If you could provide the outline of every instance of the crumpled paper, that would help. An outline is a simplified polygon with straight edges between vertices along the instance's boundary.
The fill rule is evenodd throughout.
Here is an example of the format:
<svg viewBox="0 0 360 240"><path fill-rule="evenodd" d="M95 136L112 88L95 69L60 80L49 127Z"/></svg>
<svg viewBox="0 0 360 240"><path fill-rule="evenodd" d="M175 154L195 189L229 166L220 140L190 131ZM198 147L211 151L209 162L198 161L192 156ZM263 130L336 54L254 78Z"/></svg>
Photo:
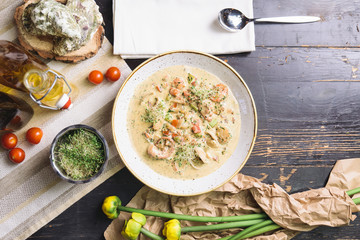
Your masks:
<svg viewBox="0 0 360 240"><path fill-rule="evenodd" d="M280 240L290 239L301 231L310 231L320 225L336 227L347 225L356 218L352 213L360 211L360 206L355 205L352 200L345 192L360 186L360 158L337 161L324 188L316 189L289 195L281 187L276 184L271 185L263 183L257 179L240 173L223 186L211 192L195 196L187 197L171 196L160 193L147 187L143 187L130 202L127 206L158 211L163 211L202 216L225 216L264 212L276 223L284 228L269 235L251 238L258 240ZM104 235L107 240L123 239L121 232L124 220L129 218L130 213L121 213L117 219L113 220L106 230ZM240 229L229 229L214 233L206 232L198 232L183 234L180 238L185 240L202 239L216 239L237 233ZM149 230L160 235L165 219L153 217L147 217L147 223L144 227ZM200 225L205 223L181 221L182 226ZM146 239L143 235L139 239ZM359 193L352 198L360 196Z"/></svg>

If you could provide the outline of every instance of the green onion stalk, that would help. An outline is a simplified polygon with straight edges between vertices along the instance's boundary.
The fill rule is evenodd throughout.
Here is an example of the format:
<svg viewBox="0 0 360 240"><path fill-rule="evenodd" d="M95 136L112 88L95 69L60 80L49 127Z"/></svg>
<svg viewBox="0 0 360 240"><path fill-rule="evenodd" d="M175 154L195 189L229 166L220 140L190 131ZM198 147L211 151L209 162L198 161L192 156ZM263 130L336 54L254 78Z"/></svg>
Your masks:
<svg viewBox="0 0 360 240"><path fill-rule="evenodd" d="M141 213L148 216L152 216L165 218L172 219L185 220L197 222L230 222L245 221L249 220L264 219L268 217L265 213L253 214L242 215L234 216L214 217L210 216L196 216L179 214L164 212L159 212L155 211L147 210L132 208L121 206L117 207L121 211L129 212L133 212L135 211L139 213Z"/></svg>
<svg viewBox="0 0 360 240"><path fill-rule="evenodd" d="M213 216L196 216L154 211L134 208L123 206L121 204L121 200L116 196L110 196L105 198L102 209L105 214L111 219L117 218L121 211L129 212L133 213L134 212L149 216L171 219L169 222L176 220L178 223L176 229L179 233L195 232L214 231L233 228L247 228L236 234L220 239L223 240L230 240L243 239L259 235L268 232L282 228L275 223L264 213L259 213L235 216L211 217ZM192 226L180 228L180 224L177 220L183 220L199 222L222 222L217 224L198 226ZM142 227L141 227L140 232L149 238L156 240L164 240L164 238L149 231ZM166 231L174 233L175 229L174 224L169 224L163 231L163 233L166 237ZM360 187L345 192L350 196L360 193ZM360 204L360 197L353 199L355 204ZM168 240L177 239L167 237Z"/></svg>
<svg viewBox="0 0 360 240"><path fill-rule="evenodd" d="M121 211L133 213L134 212L140 213L144 215L151 216L160 217L170 219L186 220L190 221L199 222L232 222L252 220L259 219L265 219L269 217L264 213L259 213L243 215L233 216L214 217L212 216L196 216L180 214L171 213L140 209L123 206L121 204L121 200L116 196L110 196L105 198L102 209L104 213L109 217L107 218L113 219L117 218ZM112 207L106 207L110 205ZM111 210L111 213L107 212Z"/></svg>
<svg viewBox="0 0 360 240"><path fill-rule="evenodd" d="M217 224L198 226L180 227L180 222L176 219L172 219L164 224L163 234L168 240L173 239L179 239L181 233L196 232L215 231L234 228L242 228L247 227L254 226L265 221L262 219L249 220L234 222L230 222ZM161 236L155 234L142 227L140 231L142 233L149 238L155 240L164 240ZM174 220L178 222L177 224L171 224ZM175 235L179 237L170 237Z"/></svg>
<svg viewBox="0 0 360 240"><path fill-rule="evenodd" d="M276 224L271 220L264 220L264 221L249 227L243 230L237 234L223 238L220 239L223 240L235 240L248 238L262 234L268 232L282 228L280 226ZM349 196L352 196L358 193L360 193L360 187L353 189L346 192ZM360 204L360 197L358 198L353 199L353 201L356 205Z"/></svg>
<svg viewBox="0 0 360 240"><path fill-rule="evenodd" d="M143 234L147 237L153 240L164 240L164 238L142 227L140 231Z"/></svg>

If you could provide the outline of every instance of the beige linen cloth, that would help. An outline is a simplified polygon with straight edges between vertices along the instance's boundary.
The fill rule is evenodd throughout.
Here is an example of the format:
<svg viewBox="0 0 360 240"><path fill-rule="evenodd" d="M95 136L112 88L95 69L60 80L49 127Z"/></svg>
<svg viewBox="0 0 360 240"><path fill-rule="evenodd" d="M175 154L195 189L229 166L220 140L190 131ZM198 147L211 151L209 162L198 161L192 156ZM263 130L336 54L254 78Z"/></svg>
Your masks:
<svg viewBox="0 0 360 240"><path fill-rule="evenodd" d="M252 0L145 0L113 0L113 5L114 49L114 54L119 54L124 58L141 58L148 57L168 51L181 50L191 50L204 52L212 54L221 54L255 51L255 43L254 24L250 23L242 30L235 33L229 32L221 28L217 21L218 12L224 8L235 8L240 9L247 17L253 17L253 5Z"/></svg>
<svg viewBox="0 0 360 240"><path fill-rule="evenodd" d="M73 101L73 108L67 111L54 111L41 108L31 101L29 95L14 91L10 92L28 101L34 109L34 116L24 129L16 132L19 139L19 146L26 151L26 159L20 164L14 164L7 159L7 151L0 149L0 240L9 240L25 239L112 175L124 166L117 152L113 141L111 129L111 116L113 101L122 83L131 70L121 58L112 54L113 49L108 40L104 39L104 44L95 57L76 64L70 64L53 61L47 62L50 67L64 74L67 79L73 86L71 97ZM51 168L49 158L50 144L57 133L67 126L80 123L86 124L95 128L103 134L109 145L109 162L103 174L91 183L76 185L61 180ZM23 0L2 0L0 4L0 39L16 42L17 34L13 17L15 8L21 4ZM122 78L113 84L106 80L100 85L91 84L86 77L92 69L97 69L104 72L111 66L117 66L122 72ZM25 133L27 129L36 126L42 128L44 135L39 145L31 145L25 141Z"/></svg>
<svg viewBox="0 0 360 240"><path fill-rule="evenodd" d="M289 195L280 187L276 184L271 185L265 184L252 177L239 174L226 184L214 191L196 196L186 197L179 197L162 194L146 187L142 188L130 202L128 206L132 207L200 216L221 216L238 215L264 211L277 224L287 228L266 236L254 237L254 239L291 239L300 231L309 231L321 225L336 227L346 225L356 217L351 214L360 210L360 206L356 206L351 199L345 192L360 186L360 158L337 161L332 171L327 184L324 188L311 190ZM120 233L125 219L129 219L129 213L121 213L121 215L110 224L104 234L107 240L123 239ZM189 233L182 235L180 239L216 239L237 233L236 229L209 233ZM145 226L148 230L161 235L164 219L152 217L147 217L148 221ZM196 225L203 224L185 221L181 221L182 226ZM353 197L360 197L359 193ZM146 239L142 235L139 239Z"/></svg>

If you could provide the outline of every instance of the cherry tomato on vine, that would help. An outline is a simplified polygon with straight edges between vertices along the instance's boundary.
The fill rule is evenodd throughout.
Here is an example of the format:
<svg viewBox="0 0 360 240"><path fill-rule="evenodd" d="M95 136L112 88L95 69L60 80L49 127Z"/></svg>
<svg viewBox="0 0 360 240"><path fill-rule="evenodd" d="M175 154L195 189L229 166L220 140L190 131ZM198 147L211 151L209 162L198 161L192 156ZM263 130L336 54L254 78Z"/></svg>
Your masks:
<svg viewBox="0 0 360 240"><path fill-rule="evenodd" d="M118 80L120 78L121 74L120 70L116 67L110 67L107 71L105 75L108 80L114 82Z"/></svg>
<svg viewBox="0 0 360 240"><path fill-rule="evenodd" d="M7 133L2 136L1 141L2 146L6 149L11 149L15 147L16 147L18 140L16 135L12 133Z"/></svg>
<svg viewBox="0 0 360 240"><path fill-rule="evenodd" d="M25 158L25 153L23 149L19 148L14 148L9 151L9 159L15 163L21 163Z"/></svg>
<svg viewBox="0 0 360 240"><path fill-rule="evenodd" d="M100 84L103 80L103 76L102 72L101 72L97 70L92 70L94 71L91 71L88 77L88 80L93 83L96 84Z"/></svg>
<svg viewBox="0 0 360 240"><path fill-rule="evenodd" d="M26 136L27 141L33 144L38 144L41 140L43 135L43 131L39 128L37 127L33 127L31 128L27 131Z"/></svg>

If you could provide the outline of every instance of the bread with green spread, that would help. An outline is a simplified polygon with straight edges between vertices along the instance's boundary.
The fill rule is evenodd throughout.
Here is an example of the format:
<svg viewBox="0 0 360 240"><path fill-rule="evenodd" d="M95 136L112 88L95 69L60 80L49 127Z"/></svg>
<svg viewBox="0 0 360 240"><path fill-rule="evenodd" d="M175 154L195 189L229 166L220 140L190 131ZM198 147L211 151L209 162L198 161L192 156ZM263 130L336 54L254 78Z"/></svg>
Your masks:
<svg viewBox="0 0 360 240"><path fill-rule="evenodd" d="M24 4L17 8L14 16L18 31L18 38L20 43L26 50L37 52L42 58L59 60L66 62L78 62L91 57L97 53L102 44L104 35L103 20L99 8L93 0L24 0Z"/></svg>

